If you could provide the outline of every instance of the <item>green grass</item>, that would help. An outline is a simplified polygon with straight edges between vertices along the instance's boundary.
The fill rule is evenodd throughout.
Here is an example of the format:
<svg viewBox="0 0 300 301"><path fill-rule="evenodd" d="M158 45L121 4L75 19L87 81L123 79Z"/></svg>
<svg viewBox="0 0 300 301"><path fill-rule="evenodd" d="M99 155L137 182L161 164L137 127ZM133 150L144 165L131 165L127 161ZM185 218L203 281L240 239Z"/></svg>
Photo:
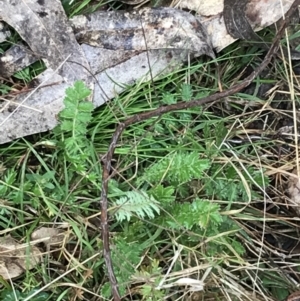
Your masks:
<svg viewBox="0 0 300 301"><path fill-rule="evenodd" d="M279 128L293 120L291 102L282 92L289 84L282 62L277 61L269 74L256 79L250 95L245 91L218 103L166 114L126 128L117 146L113 160L113 174L109 182L109 218L112 256L115 272L124 300L262 300L267 299L282 300L296 289L293 277L299 270L298 256L289 254L287 243L297 240L298 224L293 210L286 206L288 175L295 166L297 144L277 132ZM65 108L59 116L60 123L54 131L20 139L0 146L0 197L1 205L0 224L2 236L10 234L19 243L32 242L31 235L41 226L62 229L64 241L53 245L43 242L37 245L43 253L43 261L33 269L25 269L21 276L11 281L2 279L1 300L105 300L110 298L110 287L102 252L103 247L100 230L100 199L102 179L102 162L117 124L130 116L165 105L199 98L229 87L241 78L246 67L252 68L260 64L259 50L235 43L218 55L218 66L213 62L202 58L154 82L138 83L105 105L92 112L92 105L84 100L89 93L80 82L66 91ZM190 285L178 286L175 282L183 277L204 281L204 291L192 291ZM276 93L265 97L259 94L259 86L267 83L276 83ZM88 2L77 1L67 14L71 15L88 8ZM282 261L283 253L288 256Z"/></svg>

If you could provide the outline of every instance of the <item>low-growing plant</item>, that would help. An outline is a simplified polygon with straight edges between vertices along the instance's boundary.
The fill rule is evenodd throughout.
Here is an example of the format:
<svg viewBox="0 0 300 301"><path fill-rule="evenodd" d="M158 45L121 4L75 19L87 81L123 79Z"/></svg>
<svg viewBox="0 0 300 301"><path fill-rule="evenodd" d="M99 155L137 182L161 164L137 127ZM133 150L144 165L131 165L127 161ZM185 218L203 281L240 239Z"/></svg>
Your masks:
<svg viewBox="0 0 300 301"><path fill-rule="evenodd" d="M291 85L291 73L298 73L277 57L273 64L245 90L218 103L170 113L135 124L125 129L117 145L112 162L112 171L108 180L108 209L111 258L122 300L162 301L166 300L285 300L291 292L297 290L299 263L297 252L298 238L298 222L287 200L285 182L291 182L287 172L297 164L298 145L295 140L280 137L278 130L295 123L297 113L292 115L291 105L297 106L297 94L292 91L285 100L286 86L292 87L297 92L297 85ZM131 86L114 100L95 110L89 98L91 92L81 81L66 90L63 109L57 117L59 123L54 131L17 140L0 147L0 223L1 233L25 244L31 243L31 234L41 225L55 228L65 226L69 238L54 249L38 244L44 253L42 262L16 279L1 279L0 300L63 300L108 300L111 295L111 286L102 253L100 196L102 188L102 164L117 124L136 114L179 102L189 102L229 88L259 65L264 51L254 43L249 46L238 42L223 50L215 61L207 61L203 58L191 61L189 65L156 80ZM30 88L27 84L46 67L40 61L16 73L10 80L1 79L0 92L3 96L14 91ZM67 15L87 14L99 8L107 10L128 6L120 1L61 0ZM13 30L11 37L0 45L0 53L4 52L13 44L17 44L22 40ZM265 41L272 41L274 34L273 30L265 29L261 35ZM296 241L296 247L286 248L284 239ZM0 255L1 266L7 268L7 257ZM268 93L261 92L263 86L272 84ZM298 32L285 41L298 38ZM159 5L162 1L151 1L152 5Z"/></svg>
<svg viewBox="0 0 300 301"><path fill-rule="evenodd" d="M125 173L117 172L115 179L110 179L109 190L111 229L115 235L111 243L113 263L121 294L126 295L137 272L144 273L152 267L156 259L155 250L162 247L160 241L171 240L170 232L177 243L191 249L197 250L197 246L201 240L206 250L201 256L217 258L220 265L220 258L244 253L244 249L234 234L240 230L230 217L222 214L223 210L230 207L236 200L244 203L247 199L247 193L244 185L240 180L241 174L249 182L247 174L258 181L261 174L252 168L240 172L235 168L216 163L214 158L226 150L221 145L227 131L223 119L210 121L208 116L200 120L204 113L200 110L194 109L189 111L170 113L155 122L154 131L150 131L140 125L126 131L135 137L144 136L143 140L135 146L138 155L143 148L162 144L169 140L168 133L175 135L170 142L169 147L152 147L151 157L144 156L142 167L136 166L125 168ZM26 202L35 210L48 212L48 218L59 216L62 221L68 220L60 211L61 206L72 206L71 212L83 215L89 214L89 207L93 202L76 208L77 190L71 186L86 187L81 193L97 197L101 189L101 166L99 156L89 136L88 128L92 120L93 104L86 100L90 93L82 82L76 82L73 87L67 89L64 101L65 108L59 114L59 124L54 131L54 135L47 143L55 149L47 163L40 158L41 166L35 171L26 170L22 177L22 189L13 186L19 181L17 171L13 169L4 170L0 187L1 197L23 210ZM163 103L177 102L179 98L188 101L194 94L192 86L184 85L179 96L168 94L163 95ZM114 168L121 168L132 160L132 154L126 152L122 162ZM146 297L154 287L146 283L138 292ZM106 280L101 290L103 296L110 297L110 283ZM8 222L8 217L4 210L1 219L3 225ZM104 265L102 271L93 271L100 276L106 274ZM148 253L149 263L143 262L144 253ZM56 167L49 167L54 159L60 164ZM218 199L225 201L227 206L218 203ZM122 143L116 153L122 153ZM156 279L162 278L162 269ZM184 129L185 134L175 133ZM199 140L193 139L198 134ZM29 147L34 153L34 146ZM216 142L210 143L213 138ZM248 185L253 187L254 183Z"/></svg>

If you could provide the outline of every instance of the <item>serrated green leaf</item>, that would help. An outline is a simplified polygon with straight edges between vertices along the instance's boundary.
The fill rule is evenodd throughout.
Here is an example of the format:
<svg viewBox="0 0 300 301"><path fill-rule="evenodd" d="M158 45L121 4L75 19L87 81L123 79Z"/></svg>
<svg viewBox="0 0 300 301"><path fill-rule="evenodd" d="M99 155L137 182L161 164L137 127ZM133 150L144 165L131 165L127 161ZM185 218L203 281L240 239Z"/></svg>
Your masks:
<svg viewBox="0 0 300 301"><path fill-rule="evenodd" d="M224 220L220 214L219 209L220 209L218 205L207 201L197 199L190 203L179 204L177 203L172 205L172 218L168 217L166 222L173 228L178 229L185 228L190 230L194 226L200 226L201 228L205 228L209 225L215 227L219 225Z"/></svg>
<svg viewBox="0 0 300 301"><path fill-rule="evenodd" d="M158 206L158 202L154 198L153 196L149 196L147 193L140 191L128 191L124 197L122 197L115 202L115 205L120 206L116 213L116 217L118 221L122 221L126 219L129 221L134 214L141 218L145 218L147 217L151 219L155 217L155 214L159 214L160 210Z"/></svg>
<svg viewBox="0 0 300 301"><path fill-rule="evenodd" d="M175 185L184 183L189 181L193 179L199 179L202 177L203 171L210 167L210 161L205 159L200 159L198 152L184 153L178 152L180 153L174 153L167 156L147 169L145 173L144 178L148 181L152 183L159 183L165 180L170 182Z"/></svg>
<svg viewBox="0 0 300 301"><path fill-rule="evenodd" d="M176 189L172 186L164 187L164 186L160 184L150 190L149 193L151 195L157 200L161 203L169 203L174 201L175 199L175 194L174 196L175 190Z"/></svg>
<svg viewBox="0 0 300 301"><path fill-rule="evenodd" d="M182 93L181 91L183 101L187 101L191 100L192 96L192 92L191 85L185 83L183 84L182 85Z"/></svg>

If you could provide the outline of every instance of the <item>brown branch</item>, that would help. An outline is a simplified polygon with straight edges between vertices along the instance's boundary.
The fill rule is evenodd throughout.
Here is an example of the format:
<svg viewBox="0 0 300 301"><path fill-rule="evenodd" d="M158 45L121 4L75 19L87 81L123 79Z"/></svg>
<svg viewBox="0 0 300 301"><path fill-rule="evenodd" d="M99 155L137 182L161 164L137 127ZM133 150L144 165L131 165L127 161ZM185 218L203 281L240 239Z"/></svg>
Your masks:
<svg viewBox="0 0 300 301"><path fill-rule="evenodd" d="M125 128L129 126L166 113L179 110L186 109L217 101L234 94L240 91L246 87L265 69L277 52L279 48L280 40L283 34L292 14L293 14L300 4L300 0L295 0L288 12L286 14L285 19L280 28L269 50L264 59L258 68L254 70L251 74L240 83L233 86L229 89L225 91L213 94L207 97L187 102L182 102L170 105L160 107L151 111L146 112L134 115L118 125L118 126L114 133L104 160L102 179L101 206L101 217L102 237L104 248L104 257L108 272L109 279L111 284L114 301L120 301L121 299L118 288L118 285L114 274L110 251L109 238L109 231L107 210L108 202L107 198L108 188L108 182L110 177L111 167L111 163L117 143Z"/></svg>

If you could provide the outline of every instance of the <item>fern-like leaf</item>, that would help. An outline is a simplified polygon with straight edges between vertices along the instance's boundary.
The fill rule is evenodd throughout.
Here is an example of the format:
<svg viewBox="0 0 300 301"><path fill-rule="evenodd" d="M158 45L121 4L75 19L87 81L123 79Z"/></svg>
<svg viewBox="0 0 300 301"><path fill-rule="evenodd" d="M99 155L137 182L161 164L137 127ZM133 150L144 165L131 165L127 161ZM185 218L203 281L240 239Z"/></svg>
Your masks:
<svg viewBox="0 0 300 301"><path fill-rule="evenodd" d="M222 223L223 219L219 211L220 210L219 205L206 201L197 199L190 203L185 203L181 204L177 203L173 204L172 209L172 217L167 217L166 221L168 225L175 229L179 229L183 228L190 229L194 226L199 226L203 229L204 228L216 229L218 225Z"/></svg>
<svg viewBox="0 0 300 301"><path fill-rule="evenodd" d="M174 201L175 201L175 188L171 186L165 187L164 186L160 184L150 190L149 193L151 195L157 200L159 200L159 202L163 204L166 203L170 203Z"/></svg>
<svg viewBox="0 0 300 301"><path fill-rule="evenodd" d="M155 213L159 214L160 210L158 206L158 202L154 198L153 196L148 196L148 194L144 192L140 191L128 191L124 197L122 197L115 202L115 205L120 206L116 213L116 217L118 221L122 221L126 219L129 221L131 217L135 214L141 218L149 217L147 218L155 218Z"/></svg>
<svg viewBox="0 0 300 301"><path fill-rule="evenodd" d="M94 107L92 103L84 99L91 94L89 90L82 81L75 82L73 87L66 89L66 94L64 101L65 108L59 114L60 125L55 131L63 136L63 149L68 162L72 163L77 173L84 174L87 168L86 163L91 154L89 142L86 136L87 131L87 127L91 120L92 116L92 111Z"/></svg>
<svg viewBox="0 0 300 301"><path fill-rule="evenodd" d="M210 164L209 160L199 158L199 154L196 152L189 153L174 153L167 156L158 162L153 165L145 171L144 179L152 183L159 183L164 180L170 182L175 185L184 183L189 181L192 179L199 179L203 176L203 171L209 168Z"/></svg>
<svg viewBox="0 0 300 301"><path fill-rule="evenodd" d="M77 81L74 83L74 87L66 89L66 95L64 101L65 108L60 112L59 117L61 121L61 130L65 132L71 132L73 137L86 134L86 128L88 124L91 120L91 113L94 108L92 102L84 101L90 94L90 90L86 87L82 81Z"/></svg>

